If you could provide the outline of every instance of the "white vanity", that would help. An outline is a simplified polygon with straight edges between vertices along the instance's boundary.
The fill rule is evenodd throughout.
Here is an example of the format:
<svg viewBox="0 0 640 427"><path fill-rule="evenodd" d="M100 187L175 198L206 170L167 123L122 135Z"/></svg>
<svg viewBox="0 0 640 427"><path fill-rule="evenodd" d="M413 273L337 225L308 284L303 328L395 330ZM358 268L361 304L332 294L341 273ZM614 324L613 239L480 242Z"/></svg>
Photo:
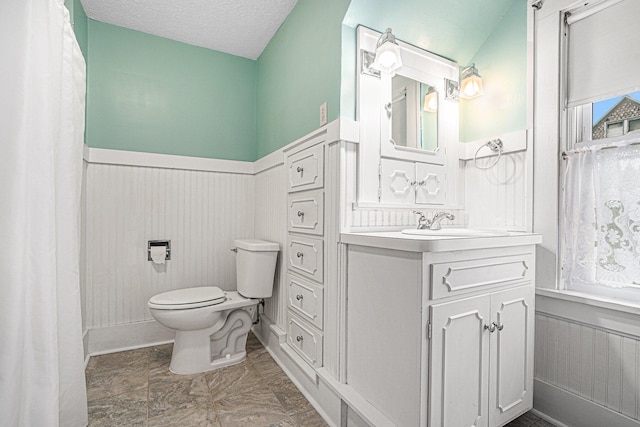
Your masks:
<svg viewBox="0 0 640 427"><path fill-rule="evenodd" d="M384 414L394 424L400 426L500 426L532 408L535 245L541 241L540 235L520 233L482 237L418 236L394 232L375 233L342 233L341 242L347 245L347 330L346 383Z"/></svg>

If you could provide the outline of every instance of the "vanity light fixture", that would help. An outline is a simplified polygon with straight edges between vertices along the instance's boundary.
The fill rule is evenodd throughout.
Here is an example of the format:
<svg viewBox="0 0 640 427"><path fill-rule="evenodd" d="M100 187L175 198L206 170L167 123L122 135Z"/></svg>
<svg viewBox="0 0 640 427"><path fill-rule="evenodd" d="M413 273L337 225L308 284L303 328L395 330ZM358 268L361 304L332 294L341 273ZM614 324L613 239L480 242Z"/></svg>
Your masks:
<svg viewBox="0 0 640 427"><path fill-rule="evenodd" d="M384 34L383 33L377 42L374 61L371 65L372 68L383 71L387 73L391 73L401 67L402 63L400 49L395 36L392 32L391 28L387 28Z"/></svg>
<svg viewBox="0 0 640 427"><path fill-rule="evenodd" d="M474 63L463 69L460 74L460 90L459 97L463 99L472 99L482 95L483 93L483 85L481 76L479 75Z"/></svg>
<svg viewBox="0 0 640 427"><path fill-rule="evenodd" d="M436 112L438 107L438 102L437 93L433 87L430 87L424 97L423 110L429 112Z"/></svg>

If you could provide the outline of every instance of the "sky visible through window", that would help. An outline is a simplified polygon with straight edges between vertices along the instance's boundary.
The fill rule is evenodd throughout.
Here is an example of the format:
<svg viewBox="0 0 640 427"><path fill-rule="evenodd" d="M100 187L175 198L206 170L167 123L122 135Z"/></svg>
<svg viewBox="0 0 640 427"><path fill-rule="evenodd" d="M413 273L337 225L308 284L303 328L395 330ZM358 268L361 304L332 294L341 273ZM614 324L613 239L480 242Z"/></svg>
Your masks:
<svg viewBox="0 0 640 427"><path fill-rule="evenodd" d="M599 120L619 101L624 97L620 96L593 103L593 119L592 121L594 125ZM632 98L636 100L640 101L640 91L627 94Z"/></svg>

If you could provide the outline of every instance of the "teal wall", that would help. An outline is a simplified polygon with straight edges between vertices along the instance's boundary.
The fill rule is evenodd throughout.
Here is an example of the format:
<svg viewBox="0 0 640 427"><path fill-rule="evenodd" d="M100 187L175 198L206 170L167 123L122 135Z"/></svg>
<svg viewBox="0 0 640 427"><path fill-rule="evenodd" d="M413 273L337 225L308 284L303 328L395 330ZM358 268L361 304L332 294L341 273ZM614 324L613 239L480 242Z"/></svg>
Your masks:
<svg viewBox="0 0 640 427"><path fill-rule="evenodd" d="M475 99L460 101L460 139L464 142L495 136L505 133L525 129L527 125L527 39L526 19L527 6L525 1L516 1L472 59L483 78L484 95Z"/></svg>
<svg viewBox="0 0 640 427"><path fill-rule="evenodd" d="M344 19L342 51L341 117L355 118L356 39L356 26L362 25L381 32L390 26L399 39L454 61L463 66L476 62L485 84L485 96L469 101L460 101L460 137L463 142L526 128L526 8L527 0L458 0L452 1L430 0L404 0L400 2L391 2L387 0L352 0Z"/></svg>
<svg viewBox="0 0 640 427"><path fill-rule="evenodd" d="M88 20L88 38L90 42L87 99L87 124L86 141L90 147L214 158L252 161L256 159L256 115L257 65L255 61L198 47L95 21Z"/></svg>
<svg viewBox="0 0 640 427"><path fill-rule="evenodd" d="M341 45L342 21L350 0L298 0L297 4L268 45L258 60L257 133L257 157L261 157L303 136L319 127L319 109L321 104L326 101L328 105L328 122L340 117Z"/></svg>
<svg viewBox="0 0 640 427"><path fill-rule="evenodd" d="M86 61L88 50L88 19L82 6L80 0L65 0L65 7L69 10L71 23L73 27L76 39Z"/></svg>
<svg viewBox="0 0 640 427"><path fill-rule="evenodd" d="M270 153L319 127L319 105L327 101L329 122L339 117L355 118L355 28L359 23L380 31L390 25L400 39L465 64L475 61L484 79L487 96L461 105L461 138L465 141L523 128L526 124L526 82L513 76L526 76L526 0L474 0L475 9L468 7L468 0L443 3L437 0L404 0L400 5L383 0L300 0L257 61L242 58L87 19L79 0L65 0L72 15L77 38L88 64L86 142L93 147L251 161ZM490 17L504 9L508 16L496 23ZM509 84L499 92L497 82Z"/></svg>

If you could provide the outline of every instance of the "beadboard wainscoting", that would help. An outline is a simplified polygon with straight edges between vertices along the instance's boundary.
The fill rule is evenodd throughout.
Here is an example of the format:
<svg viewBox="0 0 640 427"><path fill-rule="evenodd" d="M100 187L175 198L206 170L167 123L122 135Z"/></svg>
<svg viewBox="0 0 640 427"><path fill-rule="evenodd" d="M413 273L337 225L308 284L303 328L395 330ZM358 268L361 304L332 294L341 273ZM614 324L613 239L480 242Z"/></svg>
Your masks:
<svg viewBox="0 0 640 427"><path fill-rule="evenodd" d="M527 155L525 151L503 154L495 166L485 170L476 167L473 160L466 161L464 165L465 192L465 202L467 225L471 227L495 227L518 231L526 231L531 222L528 217L530 198L528 198L530 181L527 176ZM482 166L486 162L493 162L495 158L491 157L487 159L478 159L478 164Z"/></svg>
<svg viewBox="0 0 640 427"><path fill-rule="evenodd" d="M377 208L358 207L352 210L349 218L350 222L350 231L371 231L380 229L405 228L411 228L417 226L417 215L413 213L413 210L418 210L425 213L428 217L432 217L436 213L443 210L450 212L457 218L453 221L442 222L445 226L454 225L460 226L464 225L464 211L456 209L434 208L433 207L425 208L414 207L412 208L387 208L383 207Z"/></svg>
<svg viewBox="0 0 640 427"><path fill-rule="evenodd" d="M581 302L563 301L538 295L537 300L535 354L535 389L534 408L567 425L578 425L587 427L606 426L640 426L640 327L637 321L637 313L622 313Z"/></svg>
<svg viewBox="0 0 640 427"><path fill-rule="evenodd" d="M89 331L89 352L94 353L127 347L126 340L119 347L116 336L107 345L91 339L91 333L99 329L112 330L114 334L127 334L117 325L128 325L153 320L146 304L150 296L162 292L192 286L214 285L226 290L235 290L235 255L230 250L235 239L254 237L254 175L245 171L244 162L229 162L226 166L240 164L239 173L114 164L94 162L90 155L86 179L86 276L86 327ZM147 260L147 240L171 239L171 260L164 265L156 265ZM147 344L141 336L138 340L140 345ZM96 332L96 337L108 338ZM141 324L136 326L139 334Z"/></svg>
<svg viewBox="0 0 640 427"><path fill-rule="evenodd" d="M266 169L256 171L254 188L255 192L254 225L255 237L259 239L276 242L280 245L280 252L278 256L278 264L272 298L266 300L264 312L271 322L283 330L286 330L286 300L287 296L286 279L286 266L284 254L287 233L286 222L287 195L286 190L286 170L280 153L280 160L264 166Z"/></svg>

